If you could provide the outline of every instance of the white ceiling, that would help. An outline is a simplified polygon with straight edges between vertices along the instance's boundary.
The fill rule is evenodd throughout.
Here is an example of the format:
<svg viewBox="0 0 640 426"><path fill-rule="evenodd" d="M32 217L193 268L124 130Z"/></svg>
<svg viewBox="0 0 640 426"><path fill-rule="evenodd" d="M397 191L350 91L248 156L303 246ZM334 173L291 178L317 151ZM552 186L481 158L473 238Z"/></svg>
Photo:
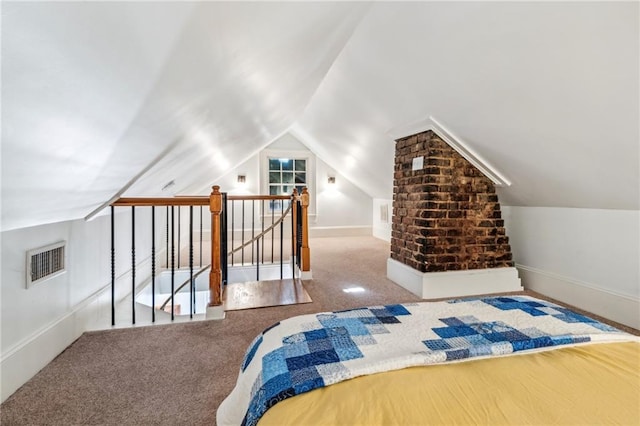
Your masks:
<svg viewBox="0 0 640 426"><path fill-rule="evenodd" d="M442 2L408 3L221 3L144 2L2 3L2 230L85 217L116 195L166 195L204 192L217 178L290 129L311 149L373 197L391 197L394 144L389 131L433 115L508 178L513 186L500 190L501 202L510 205L640 209L639 93L640 32L638 3ZM170 194L160 189L174 179Z"/></svg>

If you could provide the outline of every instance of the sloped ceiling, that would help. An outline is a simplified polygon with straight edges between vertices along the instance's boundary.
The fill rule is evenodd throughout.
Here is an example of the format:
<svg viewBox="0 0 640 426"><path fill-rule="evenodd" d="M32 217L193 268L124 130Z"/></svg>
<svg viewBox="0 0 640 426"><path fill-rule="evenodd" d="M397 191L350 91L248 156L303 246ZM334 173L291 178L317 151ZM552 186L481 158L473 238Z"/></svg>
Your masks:
<svg viewBox="0 0 640 426"><path fill-rule="evenodd" d="M639 134L639 43L638 3L561 3L481 2L370 3L170 3L160 2L2 3L2 230L85 217L117 195L168 195L198 192L290 128L311 149L375 198L391 197L394 143L389 131L433 115L506 176L513 186L501 189L501 202L511 205L640 209ZM161 188L172 179L176 183L167 192Z"/></svg>
<svg viewBox="0 0 640 426"><path fill-rule="evenodd" d="M500 190L501 202L512 205L639 209L639 41L638 4L618 3L429 2L404 4L383 3L373 6L331 69L298 125L316 140L308 145L375 196L390 197L394 147L387 133L391 129L434 116L513 182L511 187Z"/></svg>

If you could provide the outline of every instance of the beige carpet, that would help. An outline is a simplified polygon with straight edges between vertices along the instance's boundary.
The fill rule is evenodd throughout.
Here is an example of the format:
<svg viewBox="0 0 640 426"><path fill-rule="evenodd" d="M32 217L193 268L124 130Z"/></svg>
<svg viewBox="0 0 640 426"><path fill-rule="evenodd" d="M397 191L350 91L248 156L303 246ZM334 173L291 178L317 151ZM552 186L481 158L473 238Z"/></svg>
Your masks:
<svg viewBox="0 0 640 426"><path fill-rule="evenodd" d="M311 241L313 281L304 284L312 299L312 303L228 312L226 320L199 322L86 333L5 402L0 408L1 425L82 425L86 424L133 425L215 425L215 411L222 400L233 387L244 351L255 335L273 323L294 315L383 303L415 301L417 297L386 279L386 261L389 251L389 245L369 237L316 239ZM363 293L343 293L343 287L362 286L368 290Z"/></svg>
<svg viewBox="0 0 640 426"><path fill-rule="evenodd" d="M418 301L417 297L386 279L386 262L389 251L388 244L369 237L315 239L311 241L313 281L304 284L314 303L229 312L224 321L211 321L86 333L0 406L0 422L2 426L15 425L215 425L215 412L220 403L233 387L244 351L256 334L275 322L294 315L380 304ZM344 293L343 288L362 286L366 291L359 293Z"/></svg>

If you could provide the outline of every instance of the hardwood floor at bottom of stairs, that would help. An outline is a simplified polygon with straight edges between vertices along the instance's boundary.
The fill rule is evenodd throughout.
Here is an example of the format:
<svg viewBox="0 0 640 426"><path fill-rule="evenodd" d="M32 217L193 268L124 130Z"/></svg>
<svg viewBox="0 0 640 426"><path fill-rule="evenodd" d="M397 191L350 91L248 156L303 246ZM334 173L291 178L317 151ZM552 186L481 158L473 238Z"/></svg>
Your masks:
<svg viewBox="0 0 640 426"><path fill-rule="evenodd" d="M282 280L256 281L228 284L224 290L223 297L223 301L226 311L233 310L239 310L256 308L307 303L313 302L300 279L284 279Z"/></svg>

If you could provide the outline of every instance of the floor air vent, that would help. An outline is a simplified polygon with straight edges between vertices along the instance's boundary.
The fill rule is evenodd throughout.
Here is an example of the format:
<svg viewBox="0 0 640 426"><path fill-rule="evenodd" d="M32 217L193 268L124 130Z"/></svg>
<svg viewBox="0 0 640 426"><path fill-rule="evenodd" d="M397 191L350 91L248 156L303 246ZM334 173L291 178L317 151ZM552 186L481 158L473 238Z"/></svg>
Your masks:
<svg viewBox="0 0 640 426"><path fill-rule="evenodd" d="M27 254L27 272L26 276L28 288L34 284L44 281L65 272L65 252L66 242L62 241L48 246L28 251Z"/></svg>

